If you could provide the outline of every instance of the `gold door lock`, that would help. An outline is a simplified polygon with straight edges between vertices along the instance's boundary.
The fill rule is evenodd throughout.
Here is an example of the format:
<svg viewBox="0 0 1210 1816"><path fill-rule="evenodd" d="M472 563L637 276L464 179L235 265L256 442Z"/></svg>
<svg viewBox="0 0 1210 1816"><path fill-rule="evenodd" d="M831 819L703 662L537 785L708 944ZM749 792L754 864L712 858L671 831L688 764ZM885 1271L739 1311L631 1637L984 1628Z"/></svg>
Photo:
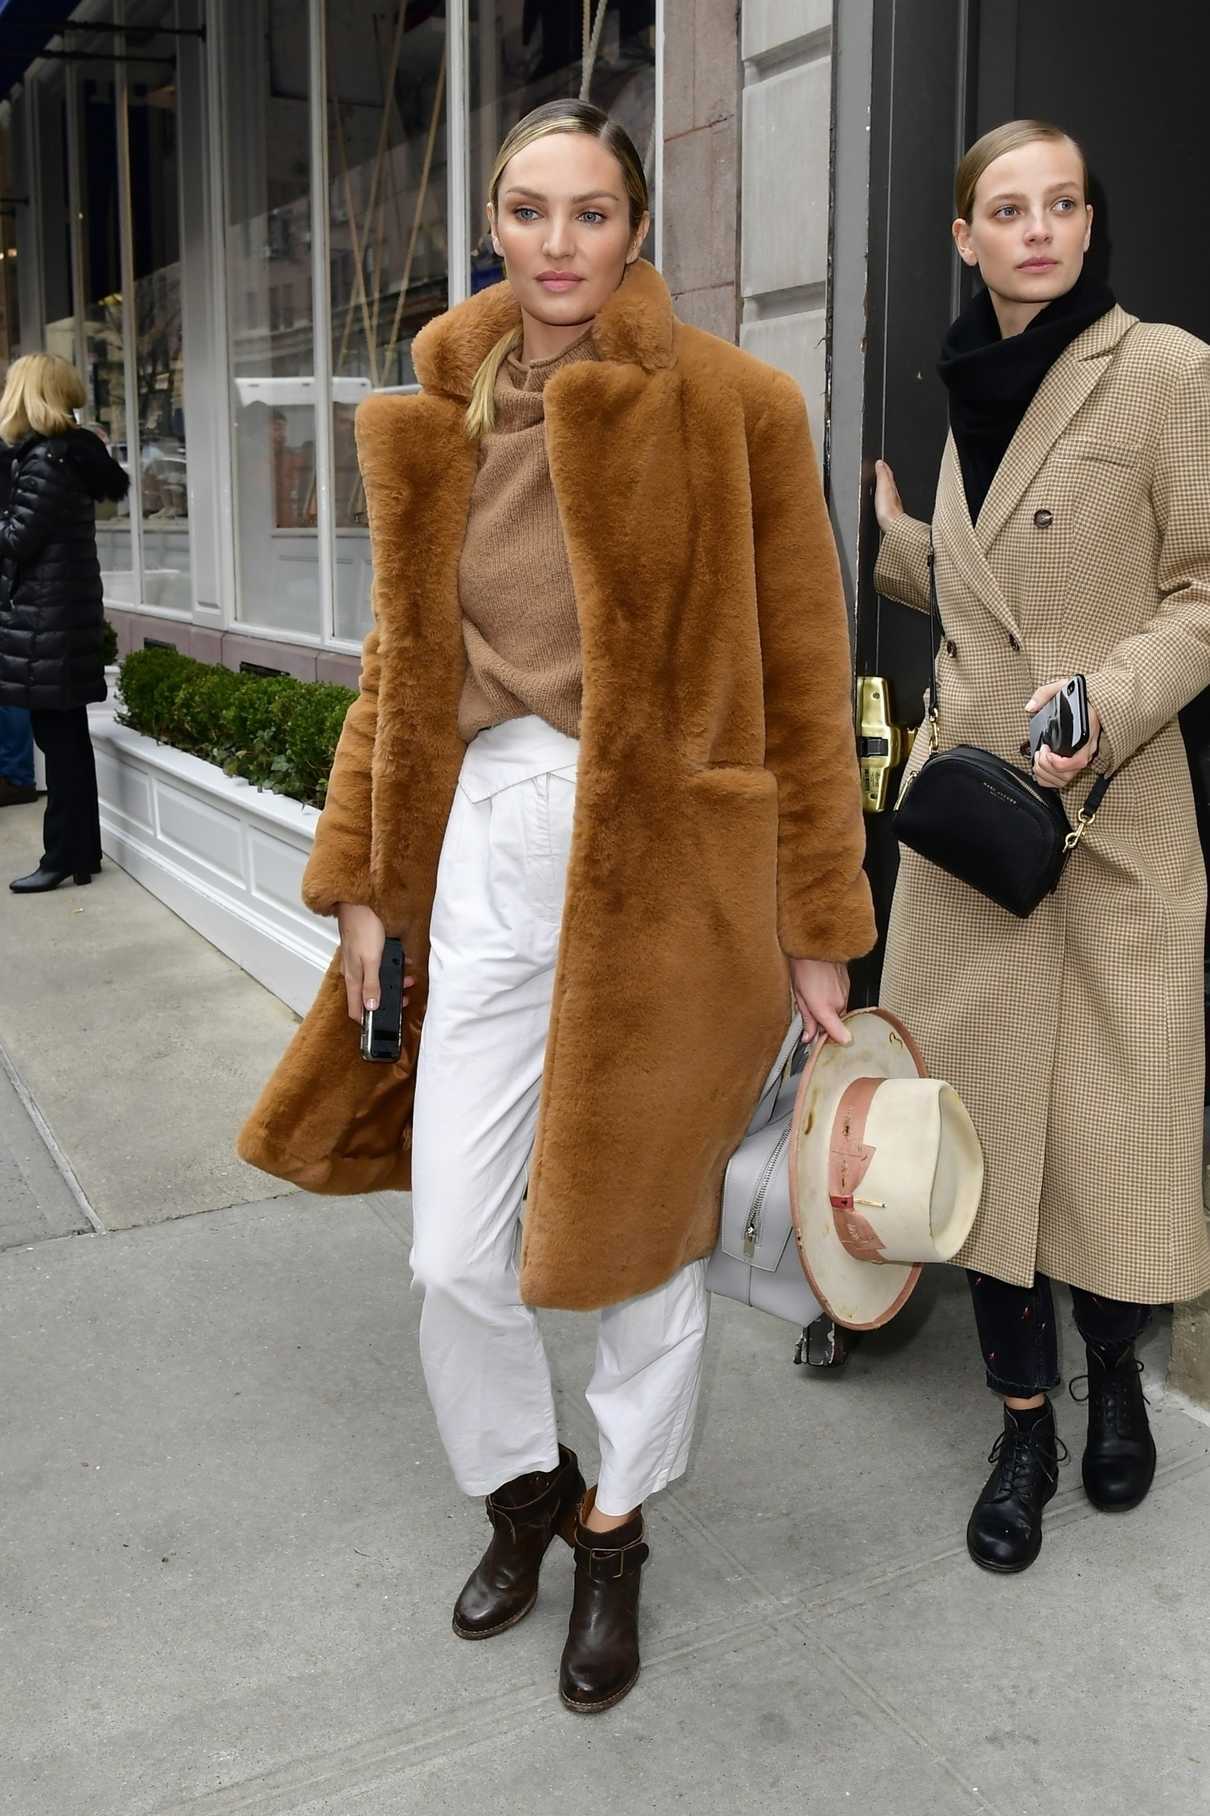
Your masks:
<svg viewBox="0 0 1210 1816"><path fill-rule="evenodd" d="M890 687L885 677L861 676L858 680L858 715L859 758L863 810L870 815L885 812L888 805L891 773L906 759L914 734L892 721Z"/></svg>

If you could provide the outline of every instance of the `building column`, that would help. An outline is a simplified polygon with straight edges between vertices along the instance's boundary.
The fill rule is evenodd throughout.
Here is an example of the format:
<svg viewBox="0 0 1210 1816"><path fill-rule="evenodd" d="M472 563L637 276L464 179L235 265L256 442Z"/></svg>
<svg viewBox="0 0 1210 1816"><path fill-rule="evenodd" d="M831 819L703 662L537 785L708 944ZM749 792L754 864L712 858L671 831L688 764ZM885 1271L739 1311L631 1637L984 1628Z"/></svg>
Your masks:
<svg viewBox="0 0 1210 1816"><path fill-rule="evenodd" d="M806 394L816 448L823 447L827 360L827 292L829 236L832 63L832 0L744 0L742 15L743 94L742 99L743 154L742 221L740 253L741 343L749 351L792 374Z"/></svg>
<svg viewBox="0 0 1210 1816"><path fill-rule="evenodd" d="M737 283L740 83L737 0L670 0L664 9L663 192L659 199L663 225L663 268L679 317L734 343L738 328Z"/></svg>

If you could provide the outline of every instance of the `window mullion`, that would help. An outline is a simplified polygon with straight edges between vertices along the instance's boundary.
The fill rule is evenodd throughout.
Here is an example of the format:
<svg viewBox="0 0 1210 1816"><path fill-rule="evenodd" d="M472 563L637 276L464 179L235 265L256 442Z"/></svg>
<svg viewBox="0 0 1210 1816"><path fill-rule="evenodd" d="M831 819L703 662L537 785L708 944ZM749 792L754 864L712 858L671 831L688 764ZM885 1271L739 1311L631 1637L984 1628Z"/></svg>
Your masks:
<svg viewBox="0 0 1210 1816"><path fill-rule="evenodd" d="M335 543L333 513L332 462L332 361L329 262L329 189L327 127L326 0L309 0L311 119L311 198L314 376L318 579L322 641L327 645L334 636Z"/></svg>
<svg viewBox="0 0 1210 1816"><path fill-rule="evenodd" d="M210 245L209 293L211 312L210 355L215 373L220 375L222 404L213 417L214 439L210 469L214 478L217 518L220 595L224 628L230 628L237 620L238 561L236 556L239 506L234 479L232 392L227 282L226 173L226 123L222 80L225 19L219 0L214 0L206 9L204 92L207 128L207 221Z"/></svg>
<svg viewBox="0 0 1210 1816"><path fill-rule="evenodd" d="M446 21L449 80L447 87L446 114L447 125L448 299L451 308L470 295L469 93L468 84L469 43L469 0L447 0Z"/></svg>
<svg viewBox="0 0 1210 1816"><path fill-rule="evenodd" d="M137 316L136 312L129 137L128 64L115 60L114 66L117 162L118 166L119 222L127 460L129 476L131 550L136 600L141 604L146 596L144 568L140 432L138 408L137 363ZM125 0L115 0L114 23L124 23Z"/></svg>
<svg viewBox="0 0 1210 1816"><path fill-rule="evenodd" d="M75 363L82 379L87 380L88 369L85 325L87 289L85 268L80 130L80 99L78 66L68 62L65 73L65 101L67 126L68 192L72 303L74 324Z"/></svg>

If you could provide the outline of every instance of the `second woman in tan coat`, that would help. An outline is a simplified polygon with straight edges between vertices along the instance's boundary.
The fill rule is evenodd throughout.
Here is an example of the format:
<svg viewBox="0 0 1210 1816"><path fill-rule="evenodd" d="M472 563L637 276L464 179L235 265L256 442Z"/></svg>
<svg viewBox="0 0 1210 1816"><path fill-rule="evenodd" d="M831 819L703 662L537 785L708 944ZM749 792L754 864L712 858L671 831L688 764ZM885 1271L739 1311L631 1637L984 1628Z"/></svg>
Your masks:
<svg viewBox="0 0 1210 1816"><path fill-rule="evenodd" d="M1099 772L1114 779L1054 893L1021 921L909 850L903 851L888 937L882 1000L912 1026L932 1070L950 1080L975 1119L987 1157L984 1202L965 1250L989 1385L1006 1401L994 1471L972 1513L967 1540L976 1563L1001 1572L1026 1568L1039 1552L1042 1506L1056 1488L1059 1447L1046 1392L1059 1380L1050 1279L1070 1284L1087 1349L1089 1424L1082 1472L1089 1497L1103 1510L1132 1508L1149 1489L1156 1461L1133 1346L1152 1308L1210 1287L1210 1252L1201 1200L1205 874L1178 712L1210 682L1210 348L1177 328L1137 322L1083 268L1094 227L1081 149L1061 130L1026 120L997 129L971 148L958 172L955 243L986 287L949 331L940 370L950 392L950 424L931 525L944 641L938 655L939 747L973 743L1015 763L1028 759L1027 720L1071 676L1086 677L1093 736L1074 757L1038 754L1036 779L1060 791L1073 825ZM929 526L905 516L890 468L881 462L875 504L884 536L876 583L888 596L929 611ZM906 793L930 749L922 731L901 786Z"/></svg>

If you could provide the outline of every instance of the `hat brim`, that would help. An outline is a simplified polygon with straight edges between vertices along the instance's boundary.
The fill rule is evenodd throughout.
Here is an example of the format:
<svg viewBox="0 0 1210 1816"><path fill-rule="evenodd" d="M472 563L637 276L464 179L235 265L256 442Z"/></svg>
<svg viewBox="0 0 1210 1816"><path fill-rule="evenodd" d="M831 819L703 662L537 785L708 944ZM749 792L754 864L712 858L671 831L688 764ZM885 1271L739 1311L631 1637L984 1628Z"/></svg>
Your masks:
<svg viewBox="0 0 1210 1816"><path fill-rule="evenodd" d="M881 1008L854 1010L843 1018L852 1038L847 1048L820 1036L799 1082L792 1122L789 1165L791 1213L800 1259L810 1285L823 1308L836 1323L857 1332L879 1328L901 1311L920 1279L922 1265L857 1260L839 1240L827 1187L827 1135L811 1132L830 1129L833 1112L849 1085L863 1076L928 1077L926 1065L909 1032L895 1016Z"/></svg>

